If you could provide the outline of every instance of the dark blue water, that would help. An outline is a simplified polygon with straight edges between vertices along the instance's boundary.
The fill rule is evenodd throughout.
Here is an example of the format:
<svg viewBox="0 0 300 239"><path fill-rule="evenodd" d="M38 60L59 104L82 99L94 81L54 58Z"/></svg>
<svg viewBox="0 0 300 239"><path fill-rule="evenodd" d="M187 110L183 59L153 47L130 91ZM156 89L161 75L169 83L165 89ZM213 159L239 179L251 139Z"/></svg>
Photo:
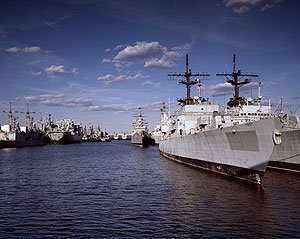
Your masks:
<svg viewBox="0 0 300 239"><path fill-rule="evenodd" d="M107 143L85 143L74 145L50 145L42 147L0 150L0 238L300 238L300 175L275 171L266 171L262 189L231 179L178 164L160 156L157 147L151 147L146 149L132 146L129 141L114 141Z"/></svg>

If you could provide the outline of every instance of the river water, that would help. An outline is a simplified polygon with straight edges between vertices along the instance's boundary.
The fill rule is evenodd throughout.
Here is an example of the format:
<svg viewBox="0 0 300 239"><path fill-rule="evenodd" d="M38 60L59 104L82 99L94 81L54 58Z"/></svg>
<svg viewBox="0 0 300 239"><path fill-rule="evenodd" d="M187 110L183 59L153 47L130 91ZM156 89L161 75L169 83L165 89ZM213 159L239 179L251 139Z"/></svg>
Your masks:
<svg viewBox="0 0 300 239"><path fill-rule="evenodd" d="M143 148L132 146L129 141L114 141L103 143L86 143L71 145L50 145L39 147L0 150L0 238L300 238L300 174L268 170L265 175L262 187L254 186L226 177L188 167L166 159L159 154L158 147Z"/></svg>

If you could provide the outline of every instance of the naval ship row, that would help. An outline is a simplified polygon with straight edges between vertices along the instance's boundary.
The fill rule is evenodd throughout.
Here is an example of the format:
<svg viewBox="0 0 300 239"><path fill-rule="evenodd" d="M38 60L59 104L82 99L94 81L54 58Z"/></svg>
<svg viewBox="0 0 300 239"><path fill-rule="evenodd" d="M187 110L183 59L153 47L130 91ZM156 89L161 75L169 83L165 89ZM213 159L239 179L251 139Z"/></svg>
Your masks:
<svg viewBox="0 0 300 239"><path fill-rule="evenodd" d="M133 145L146 147L158 144L160 154L167 158L180 163L230 176L257 184L261 184L265 171L269 167L300 172L300 121L299 116L285 114L281 109L278 114L270 105L263 105L261 93L261 84L258 85L258 98L245 98L240 95L240 87L249 84L256 74L245 74L236 68L236 56L233 57L233 69L231 73L216 74L227 78L227 82L233 86L234 94L226 106L216 105L201 96L191 98L191 86L198 84L201 88L201 81L199 77L206 77L210 74L197 73L193 74L189 68L188 54L186 57L186 69L184 73L173 73L168 76L183 78L178 83L185 85L187 93L185 98L177 99L180 106L179 112L166 112L166 106L162 107L161 111L160 122L152 133L149 133L148 125L143 116L140 109L133 126L132 135L122 134L121 138L130 138ZM26 112L21 112L26 117L26 126L20 126L10 104L9 110L5 112L9 119L9 124L1 125L0 136L0 148L37 146L41 146L50 143L59 143L64 144L86 142L108 142L112 137L107 133L101 131L99 127L95 128L87 128L75 123L71 118L53 122L50 115L40 121L41 127L37 127L37 122L35 122L28 108ZM241 80L244 76L248 79ZM193 77L197 77L194 81Z"/></svg>
<svg viewBox="0 0 300 239"><path fill-rule="evenodd" d="M25 127L20 125L15 114L19 111L13 111L10 103L9 111L3 111L8 115L9 123L1 126L0 131L0 148L16 148L21 147L42 146L48 144L66 144L79 143L83 141L88 142L106 142L110 141L110 136L106 131L102 131L99 126L95 129L92 127L82 129L81 125L75 123L73 119L65 119L53 121L50 114L39 122L34 121L34 118L30 115L35 112L30 112L27 105L27 112L19 112L25 115L26 121ZM42 126L37 127L38 122Z"/></svg>
<svg viewBox="0 0 300 239"><path fill-rule="evenodd" d="M261 185L267 166L275 168L292 170L300 173L300 129L299 116L288 116L281 111L277 116L270 105L263 105L260 90L261 84L259 84L258 95L256 99L251 97L246 99L240 95L240 87L249 84L252 78L258 76L254 74L244 74L236 68L236 56L233 57L233 71L229 73L221 73L216 76L224 76L234 89L234 94L225 107L213 104L200 96L191 98L191 86L197 84L201 86L201 81L191 79L195 76L199 78L209 74L193 74L189 68L188 55L186 55L186 72L168 75L183 77L178 84L185 84L187 91L186 98L179 99L180 110L178 114L166 112L165 106L162 107L160 121L155 130L151 135L159 145L159 153L167 158L180 163L226 175ZM248 77L241 81L239 77Z"/></svg>

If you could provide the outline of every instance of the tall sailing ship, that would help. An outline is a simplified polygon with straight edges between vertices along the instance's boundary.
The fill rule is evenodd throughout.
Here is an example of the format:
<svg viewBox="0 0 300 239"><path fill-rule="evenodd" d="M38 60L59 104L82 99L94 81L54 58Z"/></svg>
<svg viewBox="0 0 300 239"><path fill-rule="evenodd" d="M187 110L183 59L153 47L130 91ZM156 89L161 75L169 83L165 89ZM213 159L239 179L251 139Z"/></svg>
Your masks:
<svg viewBox="0 0 300 239"><path fill-rule="evenodd" d="M270 117L268 108L261 107L260 111L254 113L249 101L239 95L239 91L240 87L250 83L251 77L255 77L258 75L250 74L242 74L241 71L236 69L236 59L235 54L233 60L233 70L231 74L224 73L216 75L228 77L228 83L234 86L235 93L228 103L228 110L223 110L219 105L215 105L205 101L202 97L191 98L191 86L201 81L190 79L194 76L201 77L209 75L207 74L193 74L189 68L188 55L186 55L186 73L172 74L168 76L176 76L185 77L178 83L186 85L187 91L187 97L179 100L181 111L177 118L175 132L170 132L170 136L159 144L159 150L162 155L174 161L207 170L244 180L257 184L261 184L266 169L275 146L281 144L281 132L282 124L278 118L274 117ZM238 77L250 77L241 82Z"/></svg>

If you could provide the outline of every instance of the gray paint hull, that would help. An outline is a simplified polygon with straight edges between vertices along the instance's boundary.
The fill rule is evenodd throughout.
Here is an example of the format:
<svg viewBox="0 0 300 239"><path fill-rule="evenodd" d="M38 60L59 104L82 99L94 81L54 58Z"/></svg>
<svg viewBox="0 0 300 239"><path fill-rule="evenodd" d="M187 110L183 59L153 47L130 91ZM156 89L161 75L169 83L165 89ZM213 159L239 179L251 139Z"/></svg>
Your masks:
<svg viewBox="0 0 300 239"><path fill-rule="evenodd" d="M159 149L162 155L173 160L186 164L242 179L259 184L262 182L262 179L274 147L273 136L274 129L280 129L281 125L278 119L274 118L272 119L266 119L258 121L220 129L215 129L190 135L174 137L161 142L159 145Z"/></svg>
<svg viewBox="0 0 300 239"><path fill-rule="evenodd" d="M131 137L131 143L137 145L146 147L150 145L152 146L155 145L155 140L151 138L151 137L147 132L143 131L139 132L135 132Z"/></svg>
<svg viewBox="0 0 300 239"><path fill-rule="evenodd" d="M281 136L282 140L281 144L275 146L270 160L269 167L272 168L287 170L291 170L295 171L300 172L300 129L296 129L298 130L287 130L282 132Z"/></svg>
<svg viewBox="0 0 300 239"><path fill-rule="evenodd" d="M69 132L48 132L47 134L50 140L50 143L60 144L64 144L81 143L82 141L82 136L79 134L72 134Z"/></svg>
<svg viewBox="0 0 300 239"><path fill-rule="evenodd" d="M37 140L16 141L0 141L0 149L3 148L13 148L28 147L43 146L47 144L47 143L46 139L39 139Z"/></svg>

